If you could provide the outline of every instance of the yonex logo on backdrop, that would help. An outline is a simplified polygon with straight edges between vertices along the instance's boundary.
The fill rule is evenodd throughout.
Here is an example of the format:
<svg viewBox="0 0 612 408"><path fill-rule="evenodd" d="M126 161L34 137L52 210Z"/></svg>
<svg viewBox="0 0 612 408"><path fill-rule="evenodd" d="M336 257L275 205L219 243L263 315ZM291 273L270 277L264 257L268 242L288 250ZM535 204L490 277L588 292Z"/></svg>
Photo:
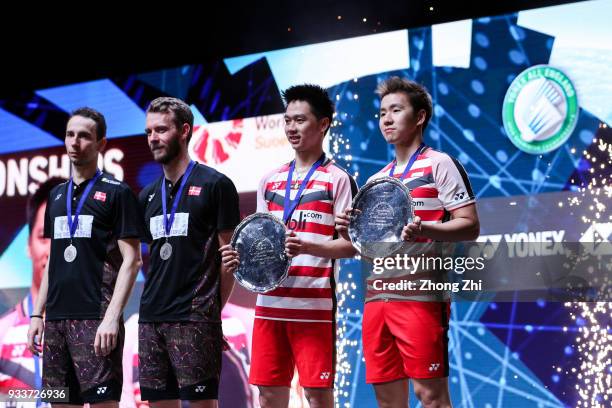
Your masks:
<svg viewBox="0 0 612 408"><path fill-rule="evenodd" d="M574 129L578 119L579 107L576 91L570 79L560 70L547 65L537 65L523 71L515 78L508 89L504 99L502 110L503 125L510 140L516 147L525 152L533 154L542 154L555 150L567 141Z"/></svg>
<svg viewBox="0 0 612 408"><path fill-rule="evenodd" d="M579 240L585 248L592 254L602 256L609 256L612 252L609 244L612 240L612 222L607 223L594 223L590 225L588 229L584 232Z"/></svg>
<svg viewBox="0 0 612 408"><path fill-rule="evenodd" d="M589 227L582 235L578 242L610 242L612 239L612 223L592 223Z"/></svg>

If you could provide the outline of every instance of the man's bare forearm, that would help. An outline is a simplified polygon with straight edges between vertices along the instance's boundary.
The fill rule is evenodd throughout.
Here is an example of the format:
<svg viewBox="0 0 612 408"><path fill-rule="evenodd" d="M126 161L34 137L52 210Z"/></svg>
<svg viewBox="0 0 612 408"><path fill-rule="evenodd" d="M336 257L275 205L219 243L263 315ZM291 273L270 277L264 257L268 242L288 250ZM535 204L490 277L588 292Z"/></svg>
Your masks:
<svg viewBox="0 0 612 408"><path fill-rule="evenodd" d="M451 220L442 223L432 224L421 224L421 231L417 234L433 240L448 242L469 241L475 240L479 236L480 230L479 218L475 204L470 204L451 211Z"/></svg>
<svg viewBox="0 0 612 408"><path fill-rule="evenodd" d="M48 290L49 260L47 263L43 275L36 300L32 315L42 315L44 312L47 299Z"/></svg>
<svg viewBox="0 0 612 408"><path fill-rule="evenodd" d="M235 282L233 274L225 270L222 266L220 269L221 279L221 307L223 308L229 299L233 290Z"/></svg>
<svg viewBox="0 0 612 408"><path fill-rule="evenodd" d="M225 269L222 263L219 265L220 283L221 307L222 309L229 299L233 290L234 284L234 278L232 273ZM233 230L228 230L224 231L220 231L217 237L220 248L229 243L233 234Z"/></svg>
<svg viewBox="0 0 612 408"><path fill-rule="evenodd" d="M311 255L326 258L336 259L345 258L351 258L357 253L351 242L341 238L330 241L317 242L303 241L306 247L304 252L305 252Z"/></svg>
<svg viewBox="0 0 612 408"><path fill-rule="evenodd" d="M479 234L479 224L477 220L465 218L457 218L447 222L436 224L426 225L422 225L422 235L426 237L434 240L451 242L466 241L470 241L476 239Z"/></svg>
<svg viewBox="0 0 612 408"><path fill-rule="evenodd" d="M118 320L122 313L132 291L137 274L142 265L140 249L140 243L136 240L122 240L118 242L123 256L123 261L119 270L117 280L114 289L113 296L105 314L105 318L110 318L114 320Z"/></svg>

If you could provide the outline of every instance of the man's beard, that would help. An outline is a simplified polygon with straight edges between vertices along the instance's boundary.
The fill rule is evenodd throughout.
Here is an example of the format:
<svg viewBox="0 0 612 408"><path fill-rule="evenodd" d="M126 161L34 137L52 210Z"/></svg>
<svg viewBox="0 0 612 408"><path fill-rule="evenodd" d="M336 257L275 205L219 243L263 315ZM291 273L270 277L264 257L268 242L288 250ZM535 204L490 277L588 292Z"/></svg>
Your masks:
<svg viewBox="0 0 612 408"><path fill-rule="evenodd" d="M180 143L177 137L171 141L170 141L166 149L166 153L156 159L157 163L166 164L170 162L178 156L180 152Z"/></svg>

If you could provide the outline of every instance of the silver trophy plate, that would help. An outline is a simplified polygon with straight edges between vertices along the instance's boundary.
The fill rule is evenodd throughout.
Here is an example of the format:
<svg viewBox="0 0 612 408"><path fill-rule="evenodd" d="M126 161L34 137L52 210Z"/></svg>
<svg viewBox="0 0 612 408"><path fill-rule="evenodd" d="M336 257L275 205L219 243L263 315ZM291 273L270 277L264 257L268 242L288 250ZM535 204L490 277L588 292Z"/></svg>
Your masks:
<svg viewBox="0 0 612 408"><path fill-rule="evenodd" d="M234 277L242 286L251 291L259 293L268 292L278 287L287 277L290 264L290 260L285 253L285 237L286 229L282 222L272 215L264 213L256 213L245 218L236 228L231 240L231 245L239 253L240 265L234 273Z"/></svg>
<svg viewBox="0 0 612 408"><path fill-rule="evenodd" d="M366 184L355 197L352 204L354 211L349 224L348 233L352 243L360 255L370 259L390 256L398 252L405 243L400 236L404 226L412 221L414 216L412 200L408 189L400 180L389 177L382 177Z"/></svg>

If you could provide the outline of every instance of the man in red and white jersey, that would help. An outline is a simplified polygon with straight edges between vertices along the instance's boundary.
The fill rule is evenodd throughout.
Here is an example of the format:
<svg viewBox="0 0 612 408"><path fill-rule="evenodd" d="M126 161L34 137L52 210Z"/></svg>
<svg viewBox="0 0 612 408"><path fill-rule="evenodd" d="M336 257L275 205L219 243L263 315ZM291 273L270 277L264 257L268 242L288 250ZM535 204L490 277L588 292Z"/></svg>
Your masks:
<svg viewBox="0 0 612 408"><path fill-rule="evenodd" d="M472 240L479 235L479 224L474 195L463 166L451 156L423 145L423 132L432 115L432 100L426 89L418 83L397 77L392 77L381 83L376 90L381 98L379 125L386 142L395 146L396 159L374 175L369 180L389 176L400 179L410 190L415 214L414 221L403 228L402 237L405 241L420 242L417 248L429 254L434 241L450 242ZM376 277L369 277L362 331L366 371L366 382L373 384L380 407L408 407L408 377L412 382L415 393L424 407L451 407L448 386L448 326L450 314L450 304L445 293L419 293L385 289L381 284L375 285ZM386 271L387 281L396 281L409 275L414 279L432 276L434 270L421 269L408 271L400 269ZM351 208L337 217L337 230L346 237ZM415 251L406 245L406 252Z"/></svg>
<svg viewBox="0 0 612 408"><path fill-rule="evenodd" d="M32 354L27 346L27 333L30 322L30 315L37 297L42 277L49 257L50 245L50 240L43 236L44 216L49 192L55 186L65 181L61 178L53 177L42 183L36 191L28 200L26 210L29 234L27 252L32 261L32 284L28 295L17 305L0 317L0 394L7 394L9 390L20 389L37 389L41 387L42 360L37 356Z"/></svg>
<svg viewBox="0 0 612 408"><path fill-rule="evenodd" d="M291 382L296 366L299 379L311 407L332 407L335 366L335 278L334 259L354 256L355 251L349 241L336 235L334 218L350 205L357 188L354 178L324 155L322 143L333 117L334 107L325 89L314 85L299 85L288 89L282 94L287 105L285 115L285 133L295 153L295 160L271 171L262 178L257 193L257 211L271 213L284 221L289 231L286 243L286 252L292 259L288 277L277 289L258 295L253 332L250 383L259 386L261 407L287 407ZM230 246L221 247L224 265L229 268L236 268L239 262L238 255Z"/></svg>

